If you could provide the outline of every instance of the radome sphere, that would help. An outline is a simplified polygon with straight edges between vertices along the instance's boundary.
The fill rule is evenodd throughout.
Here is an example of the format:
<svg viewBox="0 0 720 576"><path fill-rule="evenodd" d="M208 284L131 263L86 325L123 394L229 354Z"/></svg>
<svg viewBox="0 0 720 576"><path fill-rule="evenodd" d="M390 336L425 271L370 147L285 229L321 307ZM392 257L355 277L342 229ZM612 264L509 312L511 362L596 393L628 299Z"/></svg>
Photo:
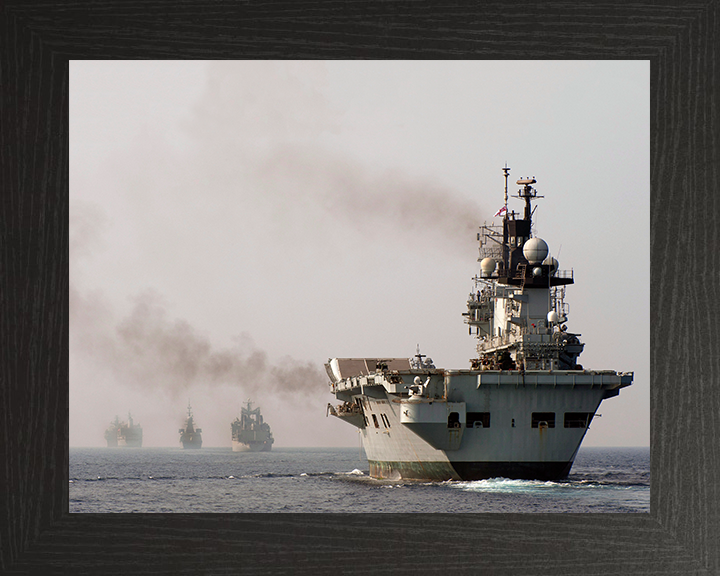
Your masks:
<svg viewBox="0 0 720 576"><path fill-rule="evenodd" d="M491 275L495 269L496 263L494 259L490 257L486 257L481 261L480 265L483 277L487 277Z"/></svg>
<svg viewBox="0 0 720 576"><path fill-rule="evenodd" d="M544 265L546 265L550 266L550 273L553 274L558 270L559 265L558 261L554 257L548 256L543 262Z"/></svg>
<svg viewBox="0 0 720 576"><path fill-rule="evenodd" d="M548 255L549 251L548 246L545 241L540 238L531 238L523 245L523 254L530 264L540 264Z"/></svg>

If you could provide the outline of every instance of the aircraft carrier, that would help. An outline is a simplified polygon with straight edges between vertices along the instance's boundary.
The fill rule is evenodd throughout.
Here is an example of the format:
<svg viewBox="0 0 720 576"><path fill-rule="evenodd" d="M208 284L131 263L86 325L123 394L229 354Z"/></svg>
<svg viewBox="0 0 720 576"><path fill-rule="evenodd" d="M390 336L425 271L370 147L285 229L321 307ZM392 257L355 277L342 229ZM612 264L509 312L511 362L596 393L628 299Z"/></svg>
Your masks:
<svg viewBox="0 0 720 576"><path fill-rule="evenodd" d="M519 179L517 197L524 204L522 213L508 210L508 180L510 168L505 167L504 204L494 216L502 218L502 224L481 225L479 235L479 265L464 315L470 333L477 339L477 355L466 369L436 369L431 359L417 352L414 358L332 358L326 365L332 393L341 404L328 404L328 413L359 429L368 461L370 475L376 478L438 480L473 480L500 477L516 479L560 480L568 476L582 441L602 401L618 395L621 389L632 384L633 372L585 369L577 361L584 347L579 334L567 330L569 306L565 299L566 287L574 283L574 271L561 270L545 241L533 235L533 202L539 198L534 177Z"/></svg>

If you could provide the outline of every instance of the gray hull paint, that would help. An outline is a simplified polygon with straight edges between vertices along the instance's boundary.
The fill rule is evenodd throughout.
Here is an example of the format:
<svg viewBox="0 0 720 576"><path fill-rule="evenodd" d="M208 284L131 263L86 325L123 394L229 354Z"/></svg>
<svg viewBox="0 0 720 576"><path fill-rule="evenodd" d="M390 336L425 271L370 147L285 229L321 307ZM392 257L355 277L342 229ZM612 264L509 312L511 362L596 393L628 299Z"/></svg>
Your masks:
<svg viewBox="0 0 720 576"><path fill-rule="evenodd" d="M244 443L233 440L232 443L232 450L235 452L267 452L271 451L272 443L268 442L260 442Z"/></svg>
<svg viewBox="0 0 720 576"><path fill-rule="evenodd" d="M379 373L371 381L364 379L362 387L335 390L344 399L350 398L361 404L366 425L361 426L361 437L368 458L371 476L381 478L409 478L433 480L473 480L496 477L523 479L558 480L568 475L579 447L587 431L587 427L565 427L565 413L595 413L603 398L613 396L628 378L612 372L544 372L526 373L491 371L449 371L435 370L430 377L447 393L436 397L410 399L407 395L391 392L393 386ZM554 413L554 422L542 423L533 428L533 413ZM489 413L489 427L471 423L473 413ZM403 381L412 381L418 371L395 372ZM452 411L458 414L458 424L448 425ZM394 390L399 392L401 383Z"/></svg>

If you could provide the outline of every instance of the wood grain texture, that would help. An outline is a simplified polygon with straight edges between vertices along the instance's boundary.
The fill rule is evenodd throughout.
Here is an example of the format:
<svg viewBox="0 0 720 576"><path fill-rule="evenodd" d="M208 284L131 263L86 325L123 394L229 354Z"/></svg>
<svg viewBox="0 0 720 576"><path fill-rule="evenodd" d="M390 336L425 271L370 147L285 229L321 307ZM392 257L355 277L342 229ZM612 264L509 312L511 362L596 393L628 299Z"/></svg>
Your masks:
<svg viewBox="0 0 720 576"><path fill-rule="evenodd" d="M4 574L293 574L688 575L720 575L720 340L718 336L720 269L719 206L720 18L717 0L696 1L451 3L327 1L274 2L199 0L96 1L52 3L11 1L0 5L0 186L3 205L1 229L0 330L0 571ZM651 61L651 409L651 514L620 515L499 515L69 515L68 505L68 61L74 59L140 59L164 58L643 59Z"/></svg>

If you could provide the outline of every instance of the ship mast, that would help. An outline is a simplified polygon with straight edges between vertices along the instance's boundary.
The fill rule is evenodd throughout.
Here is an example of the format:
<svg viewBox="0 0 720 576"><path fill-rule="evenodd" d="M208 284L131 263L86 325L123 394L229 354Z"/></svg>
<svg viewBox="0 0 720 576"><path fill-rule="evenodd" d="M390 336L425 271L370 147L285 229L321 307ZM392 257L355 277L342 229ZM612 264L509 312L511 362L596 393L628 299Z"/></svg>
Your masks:
<svg viewBox="0 0 720 576"><path fill-rule="evenodd" d="M534 177L517 180L517 184L524 187L518 191L518 198L525 199L525 206L524 219L530 222L532 214L531 199L542 198L542 196L537 196L537 192L531 185L537 183ZM506 188L507 186L507 173L506 175Z"/></svg>
<svg viewBox="0 0 720 576"><path fill-rule="evenodd" d="M508 193L508 180L510 168L508 167L506 162L504 169L503 167L502 169L504 173L505 181L504 205L505 211L505 215L507 215Z"/></svg>
<svg viewBox="0 0 720 576"><path fill-rule="evenodd" d="M503 229L502 260L501 264L504 269L508 269L510 264L508 256L509 256L508 241L508 229L507 222L509 217L507 208L508 200L508 180L510 168L507 166L507 162L503 169L505 180L504 206L503 221Z"/></svg>

